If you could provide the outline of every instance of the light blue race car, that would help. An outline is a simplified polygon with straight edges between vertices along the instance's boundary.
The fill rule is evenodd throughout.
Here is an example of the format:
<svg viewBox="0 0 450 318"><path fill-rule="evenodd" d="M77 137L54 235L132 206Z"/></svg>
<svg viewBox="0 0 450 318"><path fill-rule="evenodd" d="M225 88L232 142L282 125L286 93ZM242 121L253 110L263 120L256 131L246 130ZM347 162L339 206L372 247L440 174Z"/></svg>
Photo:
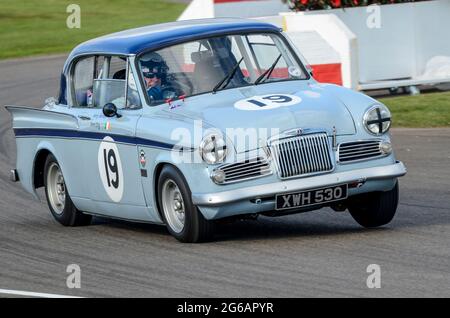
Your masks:
<svg viewBox="0 0 450 318"><path fill-rule="evenodd" d="M83 43L71 52L62 72L59 97L47 100L43 109L6 106L12 115L17 147L17 168L11 171L11 179L22 183L23 187L37 198L36 188L44 187L50 211L61 224L71 226L89 224L93 215L166 225L170 233L182 242L198 242L211 239L216 220L227 218L254 218L259 215L277 216L314 210L328 206L338 211L348 210L358 223L366 227L382 226L392 220L398 204L398 178L406 173L405 166L394 158L389 133L391 114L385 106L368 96L338 86L316 82L301 55L278 27L253 20L229 19L208 19L155 25L116 33Z"/></svg>

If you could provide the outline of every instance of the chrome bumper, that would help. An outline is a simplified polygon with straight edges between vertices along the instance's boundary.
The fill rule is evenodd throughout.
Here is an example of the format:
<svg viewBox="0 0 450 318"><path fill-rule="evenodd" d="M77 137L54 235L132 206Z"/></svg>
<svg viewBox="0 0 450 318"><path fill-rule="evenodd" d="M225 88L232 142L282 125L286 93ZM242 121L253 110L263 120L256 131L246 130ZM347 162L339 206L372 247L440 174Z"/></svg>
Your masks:
<svg viewBox="0 0 450 318"><path fill-rule="evenodd" d="M406 174L406 168L402 162L397 162L394 164L335 173L326 174L312 177L302 178L255 186L248 187L232 190L214 193L192 193L193 204L201 206L214 206L233 202L241 200L272 196L280 193L294 191L299 191L342 183L351 183L361 181L388 179L400 177Z"/></svg>

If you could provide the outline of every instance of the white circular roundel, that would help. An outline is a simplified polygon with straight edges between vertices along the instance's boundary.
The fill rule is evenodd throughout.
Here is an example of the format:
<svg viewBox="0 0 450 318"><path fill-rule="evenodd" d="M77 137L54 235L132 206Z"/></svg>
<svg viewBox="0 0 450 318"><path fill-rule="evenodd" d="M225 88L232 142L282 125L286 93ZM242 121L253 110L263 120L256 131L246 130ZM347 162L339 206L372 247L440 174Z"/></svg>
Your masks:
<svg viewBox="0 0 450 318"><path fill-rule="evenodd" d="M106 192L112 201L116 202L120 202L123 196L124 184L122 165L118 149L114 141L111 137L107 136L103 140L100 145L98 153L98 166L101 179L104 188Z"/></svg>
<svg viewBox="0 0 450 318"><path fill-rule="evenodd" d="M265 110L294 105L298 104L303 100L299 97L294 95L282 94L269 94L267 95L256 96L238 101L234 104L235 108L242 110Z"/></svg>

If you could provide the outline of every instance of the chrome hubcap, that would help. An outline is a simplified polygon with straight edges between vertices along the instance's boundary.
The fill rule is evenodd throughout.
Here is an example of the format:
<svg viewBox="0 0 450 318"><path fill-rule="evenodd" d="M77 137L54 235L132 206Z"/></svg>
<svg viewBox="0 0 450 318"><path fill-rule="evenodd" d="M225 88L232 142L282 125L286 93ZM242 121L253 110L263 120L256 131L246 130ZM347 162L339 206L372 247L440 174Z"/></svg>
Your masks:
<svg viewBox="0 0 450 318"><path fill-rule="evenodd" d="M48 170L47 179L47 187L49 202L53 209L57 214L61 214L64 210L66 195L66 191L64 179L61 171L59 167L56 163L52 163Z"/></svg>
<svg viewBox="0 0 450 318"><path fill-rule="evenodd" d="M185 208L184 203L181 192L178 186L173 180L169 179L164 182L162 189L162 198L163 212L165 216L167 222L170 227L174 232L179 233L183 230L185 222Z"/></svg>

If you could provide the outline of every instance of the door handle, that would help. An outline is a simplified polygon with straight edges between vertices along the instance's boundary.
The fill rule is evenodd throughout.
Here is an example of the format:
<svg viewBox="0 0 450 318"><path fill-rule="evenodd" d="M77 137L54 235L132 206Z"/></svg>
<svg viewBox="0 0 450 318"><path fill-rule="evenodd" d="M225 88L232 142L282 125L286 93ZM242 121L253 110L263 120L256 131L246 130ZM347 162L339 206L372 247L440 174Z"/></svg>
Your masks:
<svg viewBox="0 0 450 318"><path fill-rule="evenodd" d="M82 120L91 120L91 118L87 116L79 115L78 118Z"/></svg>

